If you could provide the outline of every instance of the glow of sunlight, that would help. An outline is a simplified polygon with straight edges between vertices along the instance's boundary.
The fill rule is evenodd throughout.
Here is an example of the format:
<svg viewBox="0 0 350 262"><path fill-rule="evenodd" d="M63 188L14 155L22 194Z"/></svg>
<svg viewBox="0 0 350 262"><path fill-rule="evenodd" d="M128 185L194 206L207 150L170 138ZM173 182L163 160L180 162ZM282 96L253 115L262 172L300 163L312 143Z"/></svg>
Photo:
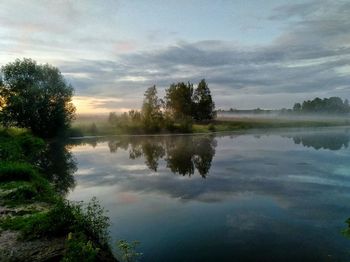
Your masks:
<svg viewBox="0 0 350 262"><path fill-rule="evenodd" d="M72 100L72 101L75 106L77 110L77 114L100 114L112 112L126 112L130 110L129 108L121 108L117 105L124 100L117 98L97 98L85 96L74 96ZM111 106L111 104L115 104L115 106Z"/></svg>

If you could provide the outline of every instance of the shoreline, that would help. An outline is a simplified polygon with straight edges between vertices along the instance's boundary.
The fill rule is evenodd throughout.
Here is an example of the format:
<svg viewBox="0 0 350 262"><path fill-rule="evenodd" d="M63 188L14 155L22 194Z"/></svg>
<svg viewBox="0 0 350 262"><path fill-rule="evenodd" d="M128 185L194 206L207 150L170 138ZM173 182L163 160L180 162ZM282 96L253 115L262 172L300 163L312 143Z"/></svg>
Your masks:
<svg viewBox="0 0 350 262"><path fill-rule="evenodd" d="M122 136L156 136L197 135L218 134L234 132L242 132L256 130L269 130L291 128L305 128L328 127L338 127L342 126L345 127L350 126L350 119L338 119L331 121L329 119L325 120L310 120L266 119L239 118L241 119L227 120L218 119L207 123L193 123L191 132L170 132L166 130L162 130L156 133L148 133L143 130L129 131L122 128L114 128L103 122L98 124L99 125L96 132L92 133L87 130L88 124L82 125L73 125L72 130L74 130L73 135L69 135L69 139L77 139L101 138L109 136L113 137Z"/></svg>
<svg viewBox="0 0 350 262"><path fill-rule="evenodd" d="M92 258L96 261L119 261L114 257L109 242L109 234L108 230L109 220L99 203L94 197L89 203L83 203L65 200L65 195L56 188L55 182L50 180L49 169L42 169L37 163L47 160L45 155L48 144L41 139L33 136L25 130L17 129L5 129L0 131L1 160L0 165L0 261L77 261L85 258ZM58 179L65 180L63 176L57 176ZM57 158L48 161L57 161ZM101 225L96 228L96 224Z"/></svg>

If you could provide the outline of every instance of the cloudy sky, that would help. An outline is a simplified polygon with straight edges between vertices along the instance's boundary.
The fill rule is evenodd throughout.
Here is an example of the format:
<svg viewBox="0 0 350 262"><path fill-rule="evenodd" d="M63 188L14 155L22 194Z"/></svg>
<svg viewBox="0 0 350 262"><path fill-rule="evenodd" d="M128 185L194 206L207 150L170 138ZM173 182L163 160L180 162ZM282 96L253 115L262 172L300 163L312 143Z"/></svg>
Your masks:
<svg viewBox="0 0 350 262"><path fill-rule="evenodd" d="M0 0L0 65L25 57L33 58L40 63L49 63L58 67L75 89L75 102L80 113L100 113L140 107L145 89L155 83L161 96L171 83L181 81L197 83L200 79L206 78L218 108L272 108L291 107L294 102L315 97L339 96L350 99L350 1L332 0L327 1L237 0L210 0L206 1L184 0L169 1L155 0L114 1L64 0Z"/></svg>

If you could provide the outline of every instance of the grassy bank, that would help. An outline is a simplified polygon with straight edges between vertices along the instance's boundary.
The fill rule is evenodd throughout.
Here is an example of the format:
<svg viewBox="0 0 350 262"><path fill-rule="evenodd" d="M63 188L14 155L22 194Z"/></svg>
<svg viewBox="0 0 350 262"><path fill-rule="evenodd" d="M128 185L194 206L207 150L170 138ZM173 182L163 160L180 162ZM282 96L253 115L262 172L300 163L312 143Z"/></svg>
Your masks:
<svg viewBox="0 0 350 262"><path fill-rule="evenodd" d="M0 129L0 261L7 261L105 261L115 261L108 244L108 230L109 222L103 210L95 199L86 204L67 201L55 189L51 182L46 177L40 166L46 144L43 140L34 137L24 130L20 129Z"/></svg>
<svg viewBox="0 0 350 262"><path fill-rule="evenodd" d="M171 130L161 130L157 132L161 134L168 133L202 133L221 132L236 131L254 129L292 128L320 127L341 126L345 126L350 125L350 120L345 118L341 119L342 118L308 119L299 119L277 118L251 118L237 117L235 118L219 118L210 122L200 123L194 123L190 129L183 130L181 127L175 125ZM121 127L121 126L116 127L109 124L106 118L99 117L98 119L90 118L84 118L74 122L69 135L74 137L85 136L104 136L113 135L136 134L147 134L140 125L130 125Z"/></svg>
<svg viewBox="0 0 350 262"><path fill-rule="evenodd" d="M328 120L309 120L311 119L303 120L281 119L270 119L248 118L233 118L229 120L222 120L218 119L210 123L200 124L193 124L193 132L195 133L220 132L234 131L252 129L262 129L285 128L296 128L319 127L342 126L350 125L350 120L344 119Z"/></svg>

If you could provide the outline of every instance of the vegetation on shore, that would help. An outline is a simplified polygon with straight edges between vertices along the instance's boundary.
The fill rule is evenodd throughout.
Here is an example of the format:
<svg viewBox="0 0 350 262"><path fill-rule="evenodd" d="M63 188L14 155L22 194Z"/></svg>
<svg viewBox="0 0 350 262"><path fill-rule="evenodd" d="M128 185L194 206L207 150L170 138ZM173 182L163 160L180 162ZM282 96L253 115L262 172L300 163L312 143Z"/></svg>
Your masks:
<svg viewBox="0 0 350 262"><path fill-rule="evenodd" d="M95 198L89 204L69 202L57 192L51 182L40 172L40 163L45 144L42 139L34 137L24 130L11 128L0 130L0 205L2 212L0 219L0 226L1 232L14 231L20 232L18 241L22 242L46 239L49 246L52 239L63 239L60 251L54 254L54 258L63 261L91 261L114 260L108 244L108 232L109 220ZM21 258L22 254L18 253L14 247L9 254L6 249L1 251L3 261L9 261Z"/></svg>
<svg viewBox="0 0 350 262"><path fill-rule="evenodd" d="M126 133L152 133L171 132L176 133L187 132L192 132L192 126L195 121L199 122L212 120L215 116L215 105L212 99L210 90L204 78L199 83L195 89L191 83L185 83L181 82L172 84L166 91L165 99L160 99L157 94L157 90L155 86L150 87L145 91L143 103L141 111L134 110L118 115L114 112L110 113L108 120L109 125ZM90 128L91 131L97 131L93 123Z"/></svg>
<svg viewBox="0 0 350 262"><path fill-rule="evenodd" d="M75 165L66 149L61 147L56 141L58 137L65 134L75 116L75 108L71 101L74 89L67 83L58 69L49 65L40 65L30 59L17 60L1 67L0 90L0 223L0 261L116 261L110 249L108 231L109 219L95 197L88 204L71 202L64 199L64 195L74 183L73 173L75 169Z"/></svg>
<svg viewBox="0 0 350 262"><path fill-rule="evenodd" d="M245 130L252 129L290 128L313 127L344 126L350 125L350 119L343 118L325 119L307 119L271 118L252 118L236 117L232 118L222 117L223 118L218 117L217 119L203 122L196 122L192 124L190 129L184 130L176 126L171 130L161 130L154 133L158 134L179 133L201 133L224 132ZM149 134L140 126L135 125L129 122L122 122L126 125L120 126L111 125L107 119L101 117L97 119L93 117L79 118L73 123L69 133L70 137L97 136L120 135L132 134L130 135L145 134Z"/></svg>

